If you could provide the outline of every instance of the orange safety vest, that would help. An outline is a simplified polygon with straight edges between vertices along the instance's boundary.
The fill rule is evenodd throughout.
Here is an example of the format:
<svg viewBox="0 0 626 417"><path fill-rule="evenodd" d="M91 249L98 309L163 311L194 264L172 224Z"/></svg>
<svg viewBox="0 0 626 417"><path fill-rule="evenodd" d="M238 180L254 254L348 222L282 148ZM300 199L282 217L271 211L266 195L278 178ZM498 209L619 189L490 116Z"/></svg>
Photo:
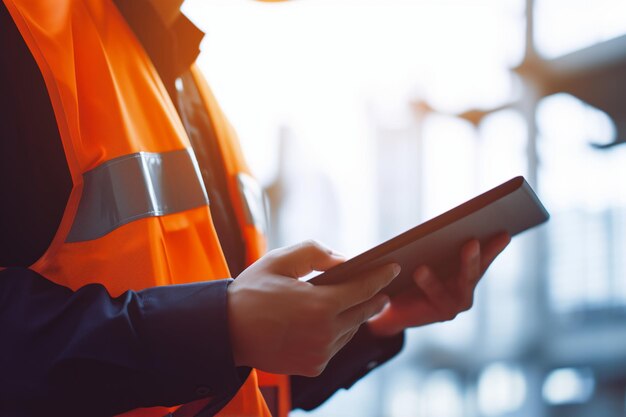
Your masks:
<svg viewBox="0 0 626 417"><path fill-rule="evenodd" d="M72 179L73 187L59 227L47 251L30 268L56 283L75 290L90 283L101 283L115 297L128 290L225 278L230 274L211 219L208 199L188 137L168 94L145 51L113 3L108 0L3 0L42 73L52 104ZM265 252L265 239L255 220L254 186L234 133L197 68L191 67L191 73L221 150L231 199L245 239L248 265ZM239 417L271 417L261 389L277 392L277 417L285 417L289 411L289 384L287 376L267 374L253 370L237 394L217 415ZM129 411L124 416L163 417L171 408L155 407Z"/></svg>

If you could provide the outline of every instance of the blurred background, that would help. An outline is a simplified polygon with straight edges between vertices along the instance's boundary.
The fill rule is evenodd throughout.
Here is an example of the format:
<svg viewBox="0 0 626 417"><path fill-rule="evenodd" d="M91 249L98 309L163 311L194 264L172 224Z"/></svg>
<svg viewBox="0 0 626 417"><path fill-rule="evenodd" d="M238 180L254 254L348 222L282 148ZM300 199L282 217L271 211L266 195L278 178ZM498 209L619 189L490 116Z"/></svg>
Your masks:
<svg viewBox="0 0 626 417"><path fill-rule="evenodd" d="M199 62L223 107L238 132L251 167L267 191L271 208L270 244L275 247L314 237L350 257L446 210L514 176L525 175L552 214L550 223L516 238L481 283L474 308L452 322L409 331L405 349L398 357L308 415L319 417L472 417L476 416L573 417L626 417L626 145L620 144L626 140L626 0L296 0L285 3L264 4L247 0L188 0L183 11L207 32Z"/></svg>

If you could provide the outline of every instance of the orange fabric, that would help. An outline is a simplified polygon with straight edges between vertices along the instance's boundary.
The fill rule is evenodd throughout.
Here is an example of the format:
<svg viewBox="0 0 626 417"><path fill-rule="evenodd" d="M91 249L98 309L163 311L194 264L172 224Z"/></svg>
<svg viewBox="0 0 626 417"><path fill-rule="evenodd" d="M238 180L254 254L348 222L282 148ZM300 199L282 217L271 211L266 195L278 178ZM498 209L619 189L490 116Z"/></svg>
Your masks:
<svg viewBox="0 0 626 417"><path fill-rule="evenodd" d="M212 225L208 207L200 207L195 209L159 217L150 217L134 221L115 230L96 240L61 244L54 253L47 253L33 268L48 278L75 290L89 283L102 283L114 297L130 289L137 290L152 286L175 284L229 277L229 273Z"/></svg>
<svg viewBox="0 0 626 417"><path fill-rule="evenodd" d="M284 375L272 374L260 371L257 371L259 386L263 387L270 386L274 386L278 387L278 416L274 417L287 417L291 409L291 396L290 381L288 376Z"/></svg>
<svg viewBox="0 0 626 417"><path fill-rule="evenodd" d="M226 167L229 191L239 224L243 225L243 230L247 253L246 260L248 265L252 264L267 251L267 243L265 237L257 228L247 222L242 199L240 194L237 176L240 173L250 174L234 130L226 118L218 104L210 88L199 70L195 65L191 69L197 87L203 100L205 108L211 119Z"/></svg>
<svg viewBox="0 0 626 417"><path fill-rule="evenodd" d="M85 242L65 243L75 215L82 190L84 173L113 158L138 152L166 152L190 147L184 128L164 87L145 52L112 2L108 0L3 0L41 70L53 107L73 182L73 188L58 231L47 251L31 268L57 283L76 289L88 283L102 283L114 296L130 289L137 290L160 285L226 278L229 273L207 206L159 217L146 218L128 223L97 239ZM258 388L257 376L254 370L241 389L220 415L229 416L271 417ZM162 417L169 409L157 407L131 411L123 416ZM229 170L246 169L240 156L229 164Z"/></svg>

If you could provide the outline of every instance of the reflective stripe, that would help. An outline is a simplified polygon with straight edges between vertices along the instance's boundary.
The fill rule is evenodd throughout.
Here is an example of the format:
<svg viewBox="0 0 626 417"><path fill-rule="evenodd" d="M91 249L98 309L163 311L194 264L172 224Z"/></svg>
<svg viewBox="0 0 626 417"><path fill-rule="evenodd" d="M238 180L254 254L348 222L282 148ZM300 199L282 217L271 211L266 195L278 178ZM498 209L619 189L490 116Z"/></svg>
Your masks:
<svg viewBox="0 0 626 417"><path fill-rule="evenodd" d="M76 216L66 242L76 242L96 239L129 222L143 218L170 214L199 207L210 203L202 181L197 163L191 150L184 149L165 153L151 153L141 152L120 157L106 162L83 175L84 187Z"/></svg>
<svg viewBox="0 0 626 417"><path fill-rule="evenodd" d="M240 197L244 203L244 207L246 218L246 222L251 225L254 225L258 230L264 234L268 232L268 211L266 206L267 202L264 191L259 183L256 179L245 173L239 173L237 176Z"/></svg>

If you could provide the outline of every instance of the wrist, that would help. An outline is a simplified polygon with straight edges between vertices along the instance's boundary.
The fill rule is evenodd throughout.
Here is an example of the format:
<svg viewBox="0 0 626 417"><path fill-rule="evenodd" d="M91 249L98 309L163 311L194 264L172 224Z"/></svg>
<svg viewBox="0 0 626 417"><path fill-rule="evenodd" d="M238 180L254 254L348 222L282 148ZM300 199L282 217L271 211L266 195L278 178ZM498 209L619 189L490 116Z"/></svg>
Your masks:
<svg viewBox="0 0 626 417"><path fill-rule="evenodd" d="M238 334L237 316L236 303L236 295L231 281L228 287L226 296L227 310L227 325L233 361L236 367L245 366L243 356L240 347L242 343Z"/></svg>

